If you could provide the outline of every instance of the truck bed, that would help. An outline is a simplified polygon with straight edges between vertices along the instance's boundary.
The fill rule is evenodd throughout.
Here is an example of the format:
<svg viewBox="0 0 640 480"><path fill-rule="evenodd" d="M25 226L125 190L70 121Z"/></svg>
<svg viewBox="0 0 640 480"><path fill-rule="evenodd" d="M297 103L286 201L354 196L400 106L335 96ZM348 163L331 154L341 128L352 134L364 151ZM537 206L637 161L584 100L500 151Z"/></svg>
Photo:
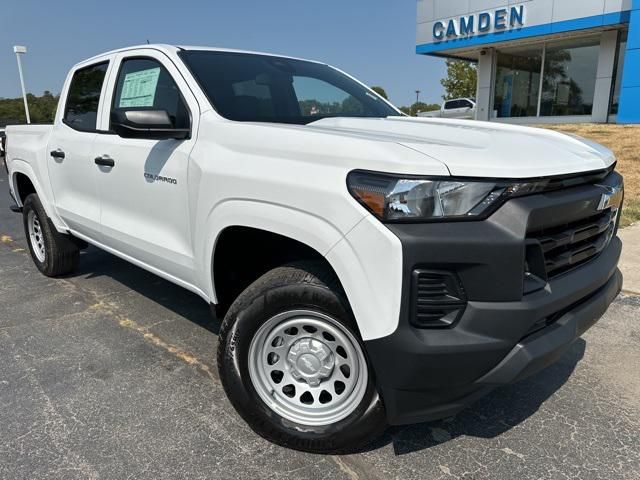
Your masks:
<svg viewBox="0 0 640 480"><path fill-rule="evenodd" d="M50 134L54 125L45 125L31 124L29 125L17 125L7 126L6 130L7 144L12 153L12 157L16 160L23 160L30 163L38 158L38 156L44 154L48 143Z"/></svg>

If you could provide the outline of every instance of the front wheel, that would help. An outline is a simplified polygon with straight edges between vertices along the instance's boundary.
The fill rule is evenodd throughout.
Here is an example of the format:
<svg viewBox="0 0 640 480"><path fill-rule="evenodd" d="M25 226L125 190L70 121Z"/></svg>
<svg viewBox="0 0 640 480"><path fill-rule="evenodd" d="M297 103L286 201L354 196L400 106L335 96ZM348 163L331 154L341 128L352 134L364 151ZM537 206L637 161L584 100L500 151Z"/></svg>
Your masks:
<svg viewBox="0 0 640 480"><path fill-rule="evenodd" d="M226 316L221 329L218 362L221 380L234 407L258 434L280 445L315 453L337 453L354 450L375 438L387 426L382 402L376 390L373 376L354 324L353 317L335 275L321 263L305 262L275 269L261 277L238 297Z"/></svg>

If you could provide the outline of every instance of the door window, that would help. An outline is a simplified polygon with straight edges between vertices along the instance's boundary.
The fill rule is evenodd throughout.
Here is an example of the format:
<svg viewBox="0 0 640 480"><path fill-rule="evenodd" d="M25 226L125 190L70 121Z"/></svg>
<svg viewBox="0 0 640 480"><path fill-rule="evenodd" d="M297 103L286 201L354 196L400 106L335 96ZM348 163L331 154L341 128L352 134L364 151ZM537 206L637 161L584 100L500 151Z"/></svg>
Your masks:
<svg viewBox="0 0 640 480"><path fill-rule="evenodd" d="M74 74L69 88L63 120L65 124L75 129L83 131L92 131L96 130L97 120L97 114L102 87L108 66L108 62L98 64L77 70Z"/></svg>
<svg viewBox="0 0 640 480"><path fill-rule="evenodd" d="M118 109L165 110L171 119L175 128L190 128L189 112L177 85L169 73L158 61L148 58L132 58L123 61L118 76L112 109Z"/></svg>

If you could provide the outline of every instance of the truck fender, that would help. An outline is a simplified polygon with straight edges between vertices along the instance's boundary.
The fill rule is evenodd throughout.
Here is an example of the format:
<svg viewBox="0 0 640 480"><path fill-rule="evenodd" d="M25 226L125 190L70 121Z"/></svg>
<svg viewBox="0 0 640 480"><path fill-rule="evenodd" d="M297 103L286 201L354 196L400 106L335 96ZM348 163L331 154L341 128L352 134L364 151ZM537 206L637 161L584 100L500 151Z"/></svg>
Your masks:
<svg viewBox="0 0 640 480"><path fill-rule="evenodd" d="M402 256L400 241L380 223L365 214L345 233L324 219L305 211L298 210L288 206L257 201L236 199L223 202L212 210L206 221L206 242L202 245L204 262L210 268L201 272L203 284L209 288L207 292L213 303L217 303L213 272L213 257L219 236L227 227L238 226L254 228L278 234L305 244L324 256L339 278L357 322L362 338L366 340L388 335L396 329L398 322L401 296ZM372 278L372 264L376 274Z"/></svg>
<svg viewBox="0 0 640 480"><path fill-rule="evenodd" d="M52 198L52 192L39 182L38 177L33 170L31 165L23 160L19 159L12 159L10 172L11 174L10 185L16 201L19 207L23 207L19 194L17 182L16 178L18 173L25 175L31 181L38 196L47 215L53 223L57 230L61 232L66 232L67 228L63 221L57 214L53 205Z"/></svg>
<svg viewBox="0 0 640 480"><path fill-rule="evenodd" d="M230 199L217 204L210 212L206 219L204 229L206 234L197 236L206 239L201 246L201 258L205 259L204 265L211 266L200 273L204 285L210 286L207 292L214 303L217 301L213 275L213 258L217 242L222 232L228 227L237 226L254 228L281 235L302 243L312 248L324 257L330 249L344 237L341 231L335 226L323 219L306 212L283 205L253 200L235 199Z"/></svg>

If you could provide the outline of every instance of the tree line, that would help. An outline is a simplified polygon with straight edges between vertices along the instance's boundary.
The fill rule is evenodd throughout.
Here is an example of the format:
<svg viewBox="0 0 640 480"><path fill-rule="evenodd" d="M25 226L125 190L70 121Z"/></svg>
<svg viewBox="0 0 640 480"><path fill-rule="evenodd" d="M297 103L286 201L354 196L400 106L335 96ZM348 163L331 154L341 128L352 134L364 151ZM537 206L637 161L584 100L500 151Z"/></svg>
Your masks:
<svg viewBox="0 0 640 480"><path fill-rule="evenodd" d="M37 96L30 93L26 95L32 124L33 123L48 124L53 123L59 99L59 95L54 95L49 91L45 91L41 96ZM22 124L26 123L26 117L24 108L23 97L9 99L3 98L0 99L0 128L10 124Z"/></svg>

